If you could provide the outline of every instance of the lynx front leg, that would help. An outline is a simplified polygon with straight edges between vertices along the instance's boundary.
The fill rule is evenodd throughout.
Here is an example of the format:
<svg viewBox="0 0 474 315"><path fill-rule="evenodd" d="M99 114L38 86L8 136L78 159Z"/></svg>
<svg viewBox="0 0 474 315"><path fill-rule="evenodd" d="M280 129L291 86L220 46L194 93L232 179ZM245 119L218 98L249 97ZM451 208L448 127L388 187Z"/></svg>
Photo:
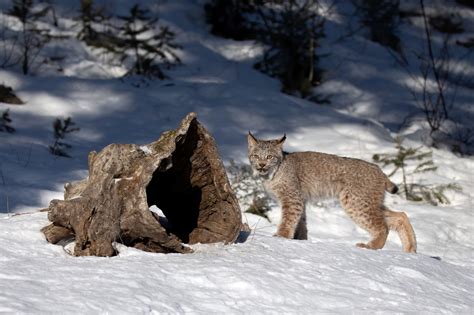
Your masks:
<svg viewBox="0 0 474 315"><path fill-rule="evenodd" d="M274 235L287 238L294 239L296 230L300 222L305 210L304 203L301 198L298 192L289 192L287 189L282 197L282 194L277 194L281 205L282 211L282 218L276 234Z"/></svg>
<svg viewBox="0 0 474 315"><path fill-rule="evenodd" d="M306 214L306 210L304 210L302 215L297 225L294 237L294 239L302 240L306 240L308 239L307 234L308 230L307 232Z"/></svg>

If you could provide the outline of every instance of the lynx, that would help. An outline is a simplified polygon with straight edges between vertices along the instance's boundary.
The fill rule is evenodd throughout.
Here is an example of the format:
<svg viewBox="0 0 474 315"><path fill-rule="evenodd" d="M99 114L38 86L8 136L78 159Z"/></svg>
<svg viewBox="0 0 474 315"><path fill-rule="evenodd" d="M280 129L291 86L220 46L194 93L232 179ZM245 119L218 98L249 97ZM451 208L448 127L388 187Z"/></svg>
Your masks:
<svg viewBox="0 0 474 315"><path fill-rule="evenodd" d="M276 236L293 239L307 239L307 234L305 204L309 201L325 198L338 198L343 208L352 220L371 235L371 240L367 243L357 243L356 246L371 249L381 249L385 244L389 230L395 230L400 237L404 252L416 253L416 241L414 232L406 213L389 210L383 203L385 191L392 193L396 193L398 189L376 165L357 159L316 152L304 152L286 153L282 148L287 135L275 140L260 140L256 138L249 132L248 137L248 149L249 159L253 169L263 180L265 188L277 198L280 204L282 212L282 219L278 227Z"/></svg>

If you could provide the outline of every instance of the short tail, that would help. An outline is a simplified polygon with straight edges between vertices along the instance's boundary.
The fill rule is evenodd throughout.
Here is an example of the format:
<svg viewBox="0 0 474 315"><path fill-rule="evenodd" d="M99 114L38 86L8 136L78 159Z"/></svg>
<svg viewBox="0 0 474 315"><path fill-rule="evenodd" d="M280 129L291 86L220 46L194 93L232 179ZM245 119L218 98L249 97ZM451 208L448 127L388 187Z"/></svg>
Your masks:
<svg viewBox="0 0 474 315"><path fill-rule="evenodd" d="M396 185L387 178L386 177L385 190L388 192L392 194L394 194L398 192L398 188L397 185Z"/></svg>

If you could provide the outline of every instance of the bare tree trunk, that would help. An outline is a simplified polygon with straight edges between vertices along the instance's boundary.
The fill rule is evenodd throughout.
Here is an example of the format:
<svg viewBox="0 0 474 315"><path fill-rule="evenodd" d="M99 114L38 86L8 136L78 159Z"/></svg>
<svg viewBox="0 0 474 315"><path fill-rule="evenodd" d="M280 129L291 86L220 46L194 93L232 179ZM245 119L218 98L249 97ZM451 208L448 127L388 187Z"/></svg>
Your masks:
<svg viewBox="0 0 474 315"><path fill-rule="evenodd" d="M420 0L420 4L422 12L424 23L424 27L426 36L429 58L432 70L435 77L437 87L439 96L443 111L444 119L448 118L447 106L444 94L444 89L442 84L440 78L433 51L431 39L431 35L429 30L429 26L426 14L423 0Z"/></svg>

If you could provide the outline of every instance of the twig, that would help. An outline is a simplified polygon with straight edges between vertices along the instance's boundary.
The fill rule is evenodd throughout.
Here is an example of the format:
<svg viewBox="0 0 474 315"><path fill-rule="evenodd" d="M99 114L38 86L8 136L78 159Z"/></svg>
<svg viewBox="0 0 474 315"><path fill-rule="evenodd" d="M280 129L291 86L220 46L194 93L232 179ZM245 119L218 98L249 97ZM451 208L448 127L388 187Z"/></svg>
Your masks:
<svg viewBox="0 0 474 315"><path fill-rule="evenodd" d="M427 19L423 0L420 0L420 4L422 12L427 43L429 56L430 61L432 69L437 85L439 96L440 96L441 104L443 108L444 118L448 119L448 114L447 110L446 103L443 91L443 87L441 83L438 71L438 67L436 65L432 47L431 35L429 29L428 21Z"/></svg>
<svg viewBox="0 0 474 315"><path fill-rule="evenodd" d="M2 169L2 165L0 162L0 178L1 176L3 186L6 186L6 184L4 176Z"/></svg>
<svg viewBox="0 0 474 315"><path fill-rule="evenodd" d="M27 158L23 166L23 167L27 167L29 165L31 157L32 152L32 148L33 144L31 143L30 142L30 146L29 146Z"/></svg>
<svg viewBox="0 0 474 315"><path fill-rule="evenodd" d="M262 218L263 217L260 217L255 225L255 228L254 226L251 240L252 242L255 235L257 228L258 225Z"/></svg>

